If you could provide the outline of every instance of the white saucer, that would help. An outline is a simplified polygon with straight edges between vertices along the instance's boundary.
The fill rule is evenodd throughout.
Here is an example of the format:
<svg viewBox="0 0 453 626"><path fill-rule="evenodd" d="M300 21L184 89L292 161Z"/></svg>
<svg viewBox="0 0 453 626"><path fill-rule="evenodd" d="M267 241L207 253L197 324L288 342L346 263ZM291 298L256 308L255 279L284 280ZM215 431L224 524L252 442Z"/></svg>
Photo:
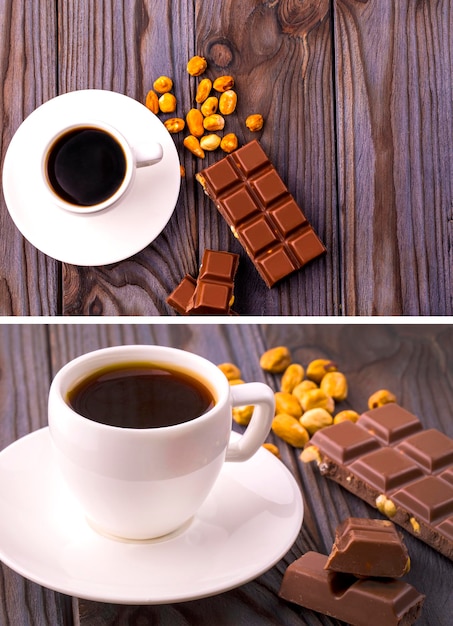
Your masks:
<svg viewBox="0 0 453 626"><path fill-rule="evenodd" d="M51 439L47 427L18 440L0 453L0 560L25 577L37 583L68 595L98 601L125 604L156 604L186 601L220 593L252 580L275 565L288 551L299 533L303 517L303 505L299 487L286 467L267 450L261 449L247 462L226 464L212 492L198 513L183 530L169 537L147 542L123 542L100 535L89 526L77 504L66 490L52 459Z"/></svg>
<svg viewBox="0 0 453 626"><path fill-rule="evenodd" d="M11 141L5 157L3 171L3 190L7 206L13 220L20 231L36 248L60 261L85 266L105 265L125 259L140 251L155 239L170 219L177 201L181 180L178 154L172 138L160 120L142 104L124 95L109 91L92 89L71 92L52 99L39 107L24 120ZM87 118L92 121L98 118L118 129L132 144L154 139L162 145L164 153L162 161L155 165L138 169L134 184L123 201L106 211L94 214L81 215L66 211L53 204L46 191L41 175L41 156L43 148L62 125L80 122Z"/></svg>

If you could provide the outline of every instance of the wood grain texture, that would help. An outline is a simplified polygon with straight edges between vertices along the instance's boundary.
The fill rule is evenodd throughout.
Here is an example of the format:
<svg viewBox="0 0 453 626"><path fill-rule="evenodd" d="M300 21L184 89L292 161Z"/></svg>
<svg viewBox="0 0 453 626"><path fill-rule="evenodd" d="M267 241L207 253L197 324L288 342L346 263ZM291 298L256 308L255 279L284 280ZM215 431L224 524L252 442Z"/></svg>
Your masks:
<svg viewBox="0 0 453 626"><path fill-rule="evenodd" d="M46 327L42 325L0 325L0 402L1 406L0 421L0 450L17 439L47 424L47 392L50 382L48 339ZM19 624L26 626L64 626L72 624L69 599L44 588L23 578L0 562L0 626L15 626Z"/></svg>
<svg viewBox="0 0 453 626"><path fill-rule="evenodd" d="M55 66L56 50L56 12L53 3L42 3L37 0L17 0L0 3L0 117L1 121L0 162L2 166L10 140L20 124L36 107L56 95L56 70ZM54 315L58 312L59 276L58 263L38 251L21 236L9 215L2 193L0 200L0 315Z"/></svg>
<svg viewBox="0 0 453 626"><path fill-rule="evenodd" d="M195 53L206 56L209 66L206 75L214 78L225 73L233 73L239 97L238 111L227 121L229 130L237 133L241 144L256 137L245 128L245 117L252 112L261 111L267 122L259 138L290 189L329 248L329 256L313 264L272 290L268 290L227 226L193 177L203 165L183 148L181 136L174 137L186 172L176 210L164 231L152 245L130 259L114 265L98 268L83 268L66 265L63 272L63 313L70 315L175 315L164 300L186 273L197 275L204 248L230 250L242 256L236 283L236 311L243 314L337 314L339 297L337 228L335 214L335 198L332 83L329 9L326 2L321 3L318 20L306 15L299 3L222 2L208 7L205 2L146 2L130 0L123 3L116 2L91 5L89 1L62 3L60 18L61 41L59 62L61 91L91 87L118 90L142 102L156 77L164 73L173 77L178 105L177 113L182 116L193 106L197 80L186 73L186 61ZM209 155L202 164L211 164L220 155Z"/></svg>
<svg viewBox="0 0 453 626"><path fill-rule="evenodd" d="M239 364L245 381L263 381L278 389L280 377L263 372L259 366L259 357L266 348L287 344L295 361L305 365L314 358L325 357L335 360L348 378L349 398L343 405L362 411L366 408L368 396L379 388L389 388L395 392L401 404L418 415L426 427L435 427L453 438L453 329L452 325L287 324L235 324L231 325L203 324L99 324L3 325L0 329L0 395L4 409L0 416L1 449L22 435L45 424L48 385L54 373L69 360L85 352L102 347L131 343L159 344L183 348L197 353L217 363L229 361ZM74 624L82 626L112 626L116 624L138 624L157 623L166 625L255 624L294 626L334 625L335 621L279 600L277 595L282 576L288 564L309 549L329 552L337 524L348 516L378 516L376 511L332 482L320 476L316 466L301 464L298 451L278 440L271 434L268 439L279 444L283 462L291 471L301 487L305 504L305 517L299 536L291 549L274 568L250 583L215 597L165 606L118 606L80 600L75 602ZM71 624L69 600L25 581L6 567L0 569L0 585L3 601L0 605L0 624L40 624L56 626ZM427 596L419 626L446 625L450 623L453 606L451 591L451 562L411 536L403 534L413 562L407 579Z"/></svg>
<svg viewBox="0 0 453 626"><path fill-rule="evenodd" d="M339 203L341 218L345 313L364 315L398 314L407 315L451 314L451 229L453 168L452 161L453 131L451 123L453 108L451 72L453 57L451 34L453 11L450 0L435 2L334 0L335 70L337 93L338 164Z"/></svg>
<svg viewBox="0 0 453 626"><path fill-rule="evenodd" d="M228 129L237 133L241 143L257 137L327 247L328 254L268 291L244 251L194 178L196 171L220 158L212 153L201 163L182 146L184 133L173 137L186 172L174 214L160 236L143 251L120 263L96 268L57 263L28 244L14 226L2 200L0 207L0 315L176 315L165 299L187 272L196 276L205 247L235 251L242 257L236 282L236 311L243 315L453 315L451 266L453 199L453 90L451 78L453 63L453 11L450 0L382 0L256 0L216 2L176 0L71 0L46 4L45 10L37 0L5 0L1 7L0 71L3 79L0 106L2 121L1 160L16 128L28 113L52 96L77 89L102 88L124 93L143 103L154 79L163 73L173 76L178 104L177 114L182 116L193 106L197 80L186 73L186 62L195 52L207 57L211 78L227 72L235 76L239 98L237 112L227 120ZM253 135L243 126L246 115L258 111L266 117L263 131Z"/></svg>

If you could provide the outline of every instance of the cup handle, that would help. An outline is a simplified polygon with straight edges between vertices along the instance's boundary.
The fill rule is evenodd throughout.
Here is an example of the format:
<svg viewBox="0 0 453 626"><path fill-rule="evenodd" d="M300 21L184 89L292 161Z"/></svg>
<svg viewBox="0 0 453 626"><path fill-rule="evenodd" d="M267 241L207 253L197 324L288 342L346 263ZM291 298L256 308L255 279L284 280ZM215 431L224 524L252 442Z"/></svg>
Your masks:
<svg viewBox="0 0 453 626"><path fill-rule="evenodd" d="M274 394L270 387L262 383L255 382L232 386L230 390L233 406L254 405L254 411L250 422L244 434L236 441L229 443L226 453L226 461L244 461L250 458L260 447L264 442L270 430L274 416L275 406Z"/></svg>
<svg viewBox="0 0 453 626"><path fill-rule="evenodd" d="M157 143L151 143L139 143L133 147L133 151L135 156L136 164L138 168L147 166L152 165L161 161L163 156L163 150L161 144Z"/></svg>

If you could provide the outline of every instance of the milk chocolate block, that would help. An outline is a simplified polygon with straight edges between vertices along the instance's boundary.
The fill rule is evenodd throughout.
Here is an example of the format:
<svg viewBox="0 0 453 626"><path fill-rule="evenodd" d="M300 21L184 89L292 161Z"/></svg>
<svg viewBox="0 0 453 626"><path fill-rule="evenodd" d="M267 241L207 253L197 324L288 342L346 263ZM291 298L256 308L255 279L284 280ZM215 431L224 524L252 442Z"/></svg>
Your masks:
<svg viewBox="0 0 453 626"><path fill-rule="evenodd" d="M216 251L206 249L204 252L197 281L191 275L186 275L178 286L167 298L167 302L182 315L232 315L231 306L233 301L234 277L238 266L239 256L233 253Z"/></svg>
<svg viewBox="0 0 453 626"><path fill-rule="evenodd" d="M392 522L386 520L358 518L348 518L337 527L334 545L326 563L326 568L334 571L352 574L357 577L380 577L399 578L408 572L410 567L409 555L400 535Z"/></svg>
<svg viewBox="0 0 453 626"><path fill-rule="evenodd" d="M343 621L353 626L408 626L414 623L420 614L425 597L409 584L399 579L377 579L371 578L359 579L348 574L335 572L325 569L328 557L315 552L308 552L290 565L285 572L279 594L284 599L298 605Z"/></svg>
<svg viewBox="0 0 453 626"><path fill-rule="evenodd" d="M231 253L209 250L205 250L203 256L199 274L191 302L190 314L219 315L224 315L228 314L233 301L234 277L236 273L239 261L239 255Z"/></svg>
<svg viewBox="0 0 453 626"><path fill-rule="evenodd" d="M167 298L166 302L182 315L189 315L189 306L192 300L196 285L196 281L191 275L185 275L181 282Z"/></svg>
<svg viewBox="0 0 453 626"><path fill-rule="evenodd" d="M321 474L332 479L386 515L394 522L453 561L453 439L435 429L425 430L416 416L393 403L369 411L360 417L357 423L345 422L330 426L315 433L309 443L318 449L318 464Z"/></svg>
<svg viewBox="0 0 453 626"><path fill-rule="evenodd" d="M261 276L269 288L282 279L327 251L261 147L256 140L247 144L199 173L196 177L246 251Z"/></svg>

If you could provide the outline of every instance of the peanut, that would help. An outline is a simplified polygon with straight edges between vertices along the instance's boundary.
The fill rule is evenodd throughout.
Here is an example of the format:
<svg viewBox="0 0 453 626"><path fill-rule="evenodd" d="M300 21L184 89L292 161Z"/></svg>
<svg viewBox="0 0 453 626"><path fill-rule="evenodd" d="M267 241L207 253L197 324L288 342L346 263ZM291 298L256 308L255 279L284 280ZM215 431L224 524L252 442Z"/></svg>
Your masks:
<svg viewBox="0 0 453 626"><path fill-rule="evenodd" d="M226 362L217 366L224 374L228 380L241 378L241 372L238 366L232 363Z"/></svg>
<svg viewBox="0 0 453 626"><path fill-rule="evenodd" d="M420 534L420 530L421 530L419 522L417 521L415 517L411 517L410 520L409 520L412 527L413 531L416 535L419 534Z"/></svg>
<svg viewBox="0 0 453 626"><path fill-rule="evenodd" d="M263 447L280 459L281 457L279 449L275 444L271 443L264 443L262 447Z"/></svg>
<svg viewBox="0 0 453 626"><path fill-rule="evenodd" d="M235 111L237 103L237 95L235 91L231 89L227 90L220 95L219 102L219 110L222 115L230 115Z"/></svg>
<svg viewBox="0 0 453 626"><path fill-rule="evenodd" d="M233 379L229 379L228 381L230 385L231 386L243 384L245 384L243 380L239 378L235 378Z"/></svg>
<svg viewBox="0 0 453 626"><path fill-rule="evenodd" d="M189 110L186 116L187 125L191 134L196 137L200 137L204 134L203 121L203 116L200 110L193 108Z"/></svg>
<svg viewBox="0 0 453 626"><path fill-rule="evenodd" d="M292 391L292 394L300 401L304 394L309 390L316 389L318 388L315 382L313 381L308 380L304 380L297 385L296 385Z"/></svg>
<svg viewBox="0 0 453 626"><path fill-rule="evenodd" d="M185 167L182 165L180 165L180 175L183 179L185 176Z"/></svg>
<svg viewBox="0 0 453 626"><path fill-rule="evenodd" d="M200 158L205 158L205 152L201 147L198 138L192 135L188 135L184 140L183 143L186 148L196 156Z"/></svg>
<svg viewBox="0 0 453 626"><path fill-rule="evenodd" d="M165 119L164 125L169 132L173 134L177 133L183 130L185 126L185 122L183 119L179 118L170 118L166 120Z"/></svg>
<svg viewBox="0 0 453 626"><path fill-rule="evenodd" d="M357 422L359 415L356 411L350 410L343 410L334 416L333 423L336 424L345 421Z"/></svg>
<svg viewBox="0 0 453 626"><path fill-rule="evenodd" d="M203 120L203 125L206 130L211 131L216 131L224 129L225 122L224 118L218 114L212 114L208 116Z"/></svg>
<svg viewBox="0 0 453 626"><path fill-rule="evenodd" d="M200 82L197 88L197 91L195 99L197 103L203 103L208 97L211 91L212 87L212 81L208 78L203 78Z"/></svg>
<svg viewBox="0 0 453 626"><path fill-rule="evenodd" d="M237 149L238 145L238 141L237 136L233 133L227 133L222 139L220 144L220 148L226 153L230 153Z"/></svg>
<svg viewBox="0 0 453 626"><path fill-rule="evenodd" d="M307 378L314 381L319 384L326 373L330 372L337 371L337 365L333 362L329 360L325 359L315 359L308 364L306 372Z"/></svg>
<svg viewBox="0 0 453 626"><path fill-rule="evenodd" d="M214 80L213 87L215 91L222 93L226 91L231 89L234 85L234 78L231 76L221 76Z"/></svg>
<svg viewBox="0 0 453 626"><path fill-rule="evenodd" d="M219 99L215 96L210 96L203 102L200 108L202 114L206 117L215 113L216 113L219 105Z"/></svg>
<svg viewBox="0 0 453 626"><path fill-rule="evenodd" d="M210 151L216 150L219 146L221 142L221 137L216 134L208 134L200 138L200 145L203 150Z"/></svg>
<svg viewBox="0 0 453 626"><path fill-rule="evenodd" d="M188 62L186 68L188 73L193 76L198 76L202 74L206 70L207 66L207 62L205 58L197 55L194 55Z"/></svg>
<svg viewBox="0 0 453 626"><path fill-rule="evenodd" d="M262 129L264 122L263 116L260 114L252 114L247 117L245 122L246 126L250 131L255 132L256 132Z"/></svg>
<svg viewBox="0 0 453 626"><path fill-rule="evenodd" d="M347 396L348 391L348 387L346 378L344 374L340 372L327 372L320 382L320 387L327 395L331 396L334 400L339 402L345 400Z"/></svg>
<svg viewBox="0 0 453 626"><path fill-rule="evenodd" d="M396 514L396 507L394 503L383 494L380 494L376 499L375 504L377 509L383 514L391 518Z"/></svg>
<svg viewBox="0 0 453 626"><path fill-rule="evenodd" d="M302 417L302 408L299 402L292 394L285 392L277 392L274 394L275 400L275 413L285 413L291 415L296 418Z"/></svg>
<svg viewBox="0 0 453 626"><path fill-rule="evenodd" d="M171 91L172 87L173 87L173 83L172 79L166 76L161 76L155 80L153 84L153 87L155 91L161 94L167 93L167 92Z"/></svg>
<svg viewBox="0 0 453 626"><path fill-rule="evenodd" d="M235 422L241 425L246 426L248 425L250 421L253 414L254 406L248 406L233 407L232 412L232 416Z"/></svg>
<svg viewBox="0 0 453 626"><path fill-rule="evenodd" d="M301 424L297 419L290 415L280 413L274 417L272 424L272 431L285 442L296 447L301 448L309 441L309 433Z"/></svg>
<svg viewBox="0 0 453 626"><path fill-rule="evenodd" d="M302 451L299 457L302 462L306 463L314 461L321 462L321 456L317 447L313 445L309 445Z"/></svg>
<svg viewBox="0 0 453 626"><path fill-rule="evenodd" d="M307 391L302 397L300 401L303 410L306 411L316 408L321 408L326 410L330 413L333 413L335 406L334 400L323 391L320 389L313 389Z"/></svg>
<svg viewBox="0 0 453 626"><path fill-rule="evenodd" d="M291 356L287 347L283 346L279 346L268 350L260 356L260 365L263 370L276 374L277 373L281 373L291 364Z"/></svg>
<svg viewBox="0 0 453 626"><path fill-rule="evenodd" d="M317 431L330 425L334 422L331 414L323 408L314 408L305 412L299 420L306 430L312 435Z"/></svg>
<svg viewBox="0 0 453 626"><path fill-rule="evenodd" d="M286 392L292 393L293 389L301 382L304 376L304 369L301 365L297 363L293 363L287 367L282 376L280 388L281 388L281 391Z"/></svg>
<svg viewBox="0 0 453 626"><path fill-rule="evenodd" d="M164 113L173 113L176 109L176 98L173 94L166 92L158 99L160 111Z"/></svg>
<svg viewBox="0 0 453 626"><path fill-rule="evenodd" d="M159 103L157 94L152 90L150 90L147 94L145 102L145 106L151 111L155 114L158 114L159 110Z"/></svg>
<svg viewBox="0 0 453 626"><path fill-rule="evenodd" d="M382 389L377 391L369 397L368 402L368 408L371 409L377 408L384 405L388 403L393 403L397 401L396 396L391 392L385 389Z"/></svg>

